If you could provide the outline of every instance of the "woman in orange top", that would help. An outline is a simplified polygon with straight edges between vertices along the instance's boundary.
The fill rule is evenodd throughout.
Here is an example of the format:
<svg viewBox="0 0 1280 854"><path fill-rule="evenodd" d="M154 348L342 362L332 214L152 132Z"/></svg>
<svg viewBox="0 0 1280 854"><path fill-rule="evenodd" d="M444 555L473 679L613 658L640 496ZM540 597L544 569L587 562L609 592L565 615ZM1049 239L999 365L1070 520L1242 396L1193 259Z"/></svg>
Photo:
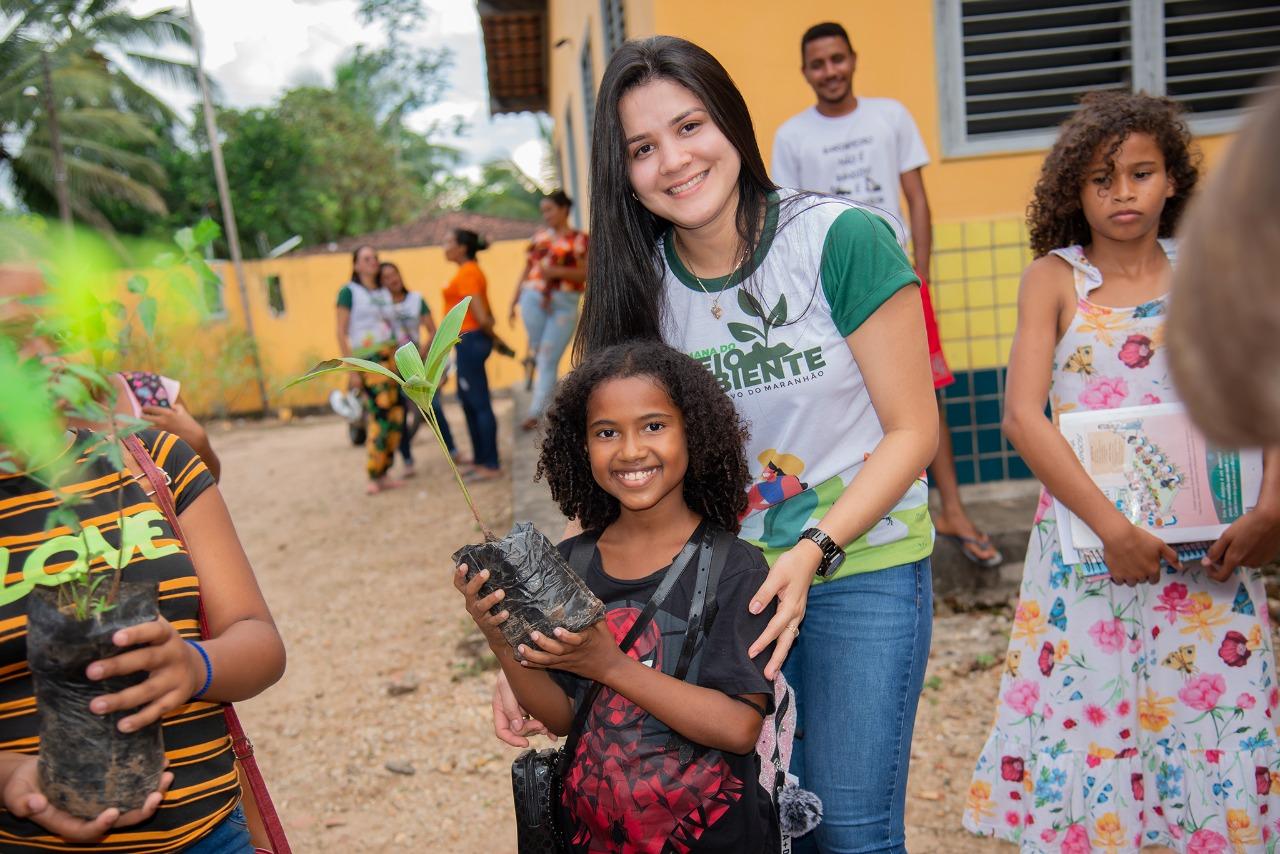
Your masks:
<svg viewBox="0 0 1280 854"><path fill-rule="evenodd" d="M501 476L497 440L497 423L492 408L485 363L496 345L501 349L506 347L494 330L494 317L488 301L486 279L475 259L478 252L488 247L488 242L473 231L457 229L445 240L444 251L447 259L459 265L458 271L443 292L446 313L468 296L473 298L461 328L461 339L456 349L458 393L472 444L474 468L466 474L467 479L486 480Z"/></svg>

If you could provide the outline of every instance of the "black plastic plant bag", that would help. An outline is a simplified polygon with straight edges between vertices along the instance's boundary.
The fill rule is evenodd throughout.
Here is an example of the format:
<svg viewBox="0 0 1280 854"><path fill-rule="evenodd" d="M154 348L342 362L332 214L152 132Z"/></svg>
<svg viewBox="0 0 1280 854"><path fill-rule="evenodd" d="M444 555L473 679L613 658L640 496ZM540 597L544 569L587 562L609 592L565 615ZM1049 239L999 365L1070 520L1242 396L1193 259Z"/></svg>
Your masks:
<svg viewBox="0 0 1280 854"><path fill-rule="evenodd" d="M27 648L40 721L39 778L42 791L53 805L79 818L92 819L112 806L124 812L141 807L150 793L158 789L165 762L161 722L124 734L117 729L119 720L137 710L132 709L99 715L89 711L90 700L100 695L118 692L147 679L145 671L93 682L84 674L89 663L125 652L112 643L112 636L121 629L155 619L158 615L157 584L151 583L122 583L116 605L104 614L81 621L58 610L58 589L38 586L29 594Z"/></svg>
<svg viewBox="0 0 1280 854"><path fill-rule="evenodd" d="M508 610L510 616L500 626L504 636L514 649L521 644L534 646L529 635L535 630L549 636L557 626L578 633L604 617L604 605L589 589L552 543L528 521L514 524L510 533L502 539L463 547L452 556L456 565L467 563L467 580L483 569L488 569L490 577L481 588L481 598L500 588L507 594L492 613Z"/></svg>

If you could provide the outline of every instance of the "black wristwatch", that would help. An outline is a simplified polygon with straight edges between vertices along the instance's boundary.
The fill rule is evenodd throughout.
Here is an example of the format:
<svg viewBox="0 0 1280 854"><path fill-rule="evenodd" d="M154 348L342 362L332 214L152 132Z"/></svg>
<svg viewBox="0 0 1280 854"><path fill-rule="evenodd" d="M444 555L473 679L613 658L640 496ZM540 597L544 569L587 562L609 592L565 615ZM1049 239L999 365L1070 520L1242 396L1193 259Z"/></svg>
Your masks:
<svg viewBox="0 0 1280 854"><path fill-rule="evenodd" d="M822 558L816 573L819 577L826 578L836 571L843 563L845 559L845 554L843 550L832 538L819 528L814 527L806 530L799 536L803 539L807 539L815 543L822 551Z"/></svg>

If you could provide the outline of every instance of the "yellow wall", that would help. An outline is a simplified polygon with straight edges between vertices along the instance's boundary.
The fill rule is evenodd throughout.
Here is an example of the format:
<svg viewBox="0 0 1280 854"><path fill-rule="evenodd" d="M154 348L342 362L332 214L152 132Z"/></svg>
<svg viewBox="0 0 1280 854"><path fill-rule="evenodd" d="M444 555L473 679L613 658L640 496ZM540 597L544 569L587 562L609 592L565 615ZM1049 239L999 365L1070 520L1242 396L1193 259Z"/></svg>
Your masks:
<svg viewBox="0 0 1280 854"><path fill-rule="evenodd" d="M1004 365L1016 317L1016 293L1019 274L1029 260L1023 216L1045 151L943 158L942 149L932 0L801 0L626 0L629 39L661 33L685 37L708 49L727 69L747 99L765 162L769 164L774 133L783 120L813 104L813 94L800 72L799 38L810 25L826 20L841 22L849 32L858 56L854 82L855 93L895 98L905 104L915 118L932 159L923 172L933 217L935 236L931 280L946 355L955 371ZM564 37L574 38L574 46L551 50L550 91L558 152L568 152L563 140L565 104L572 104L577 143L579 188L586 195L587 153L583 135L581 83L577 51L583 29L590 26L596 53L596 84L603 73L598 0L551 0L550 45ZM1199 138L1206 164L1211 166L1224 149L1226 136Z"/></svg>
<svg viewBox="0 0 1280 854"><path fill-rule="evenodd" d="M324 404L330 389L341 386L341 380L321 380L284 391L281 387L319 361L338 355L334 306L339 287L350 278L350 254L342 253L290 257L245 263L250 309L272 406L308 406ZM497 242L477 258L489 282L489 295L501 337L523 356L526 342L522 324L507 325L508 308L525 261L523 241ZM442 316L441 290L457 268L445 260L440 246L382 251L379 258L398 264L409 289L422 293L437 320ZM230 263L213 265L223 278L227 318L206 320L185 339L179 333L170 345L186 356L199 352L209 361L215 360L230 331L243 329L243 306ZM187 383L183 393L192 406L208 414L216 403L198 385L218 382L199 360L177 361L176 378ZM488 361L488 375L493 388L508 387L524 375L518 360L494 354ZM250 412L258 407L256 388L250 382L224 391L221 403L234 412ZM274 317L268 306L266 277L280 275L285 312Z"/></svg>

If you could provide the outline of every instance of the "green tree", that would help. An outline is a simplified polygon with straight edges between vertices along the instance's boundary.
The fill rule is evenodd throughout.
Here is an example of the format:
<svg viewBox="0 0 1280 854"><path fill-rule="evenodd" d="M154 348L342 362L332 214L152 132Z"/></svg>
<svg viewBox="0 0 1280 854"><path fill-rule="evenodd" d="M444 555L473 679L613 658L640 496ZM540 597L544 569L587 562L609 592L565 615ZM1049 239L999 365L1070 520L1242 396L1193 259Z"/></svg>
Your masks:
<svg viewBox="0 0 1280 854"><path fill-rule="evenodd" d="M186 19L173 8L142 16L130 14L121 0L0 0L0 26L7 26L0 47L0 137L12 140L8 147L0 145L0 161L9 165L19 198L33 211L48 212L59 209L110 233L112 225L103 207L122 204L160 214L167 210L159 189L164 186L165 174L142 150L161 141L156 128L170 134L178 121L169 108L139 81L144 76L160 75L179 83L194 83L191 64L158 55L155 50L191 44Z"/></svg>
<svg viewBox="0 0 1280 854"><path fill-rule="evenodd" d="M503 159L491 161L483 165L480 178L469 187L459 206L463 210L518 219L536 220L539 215L539 206L542 194L536 184L512 161Z"/></svg>

